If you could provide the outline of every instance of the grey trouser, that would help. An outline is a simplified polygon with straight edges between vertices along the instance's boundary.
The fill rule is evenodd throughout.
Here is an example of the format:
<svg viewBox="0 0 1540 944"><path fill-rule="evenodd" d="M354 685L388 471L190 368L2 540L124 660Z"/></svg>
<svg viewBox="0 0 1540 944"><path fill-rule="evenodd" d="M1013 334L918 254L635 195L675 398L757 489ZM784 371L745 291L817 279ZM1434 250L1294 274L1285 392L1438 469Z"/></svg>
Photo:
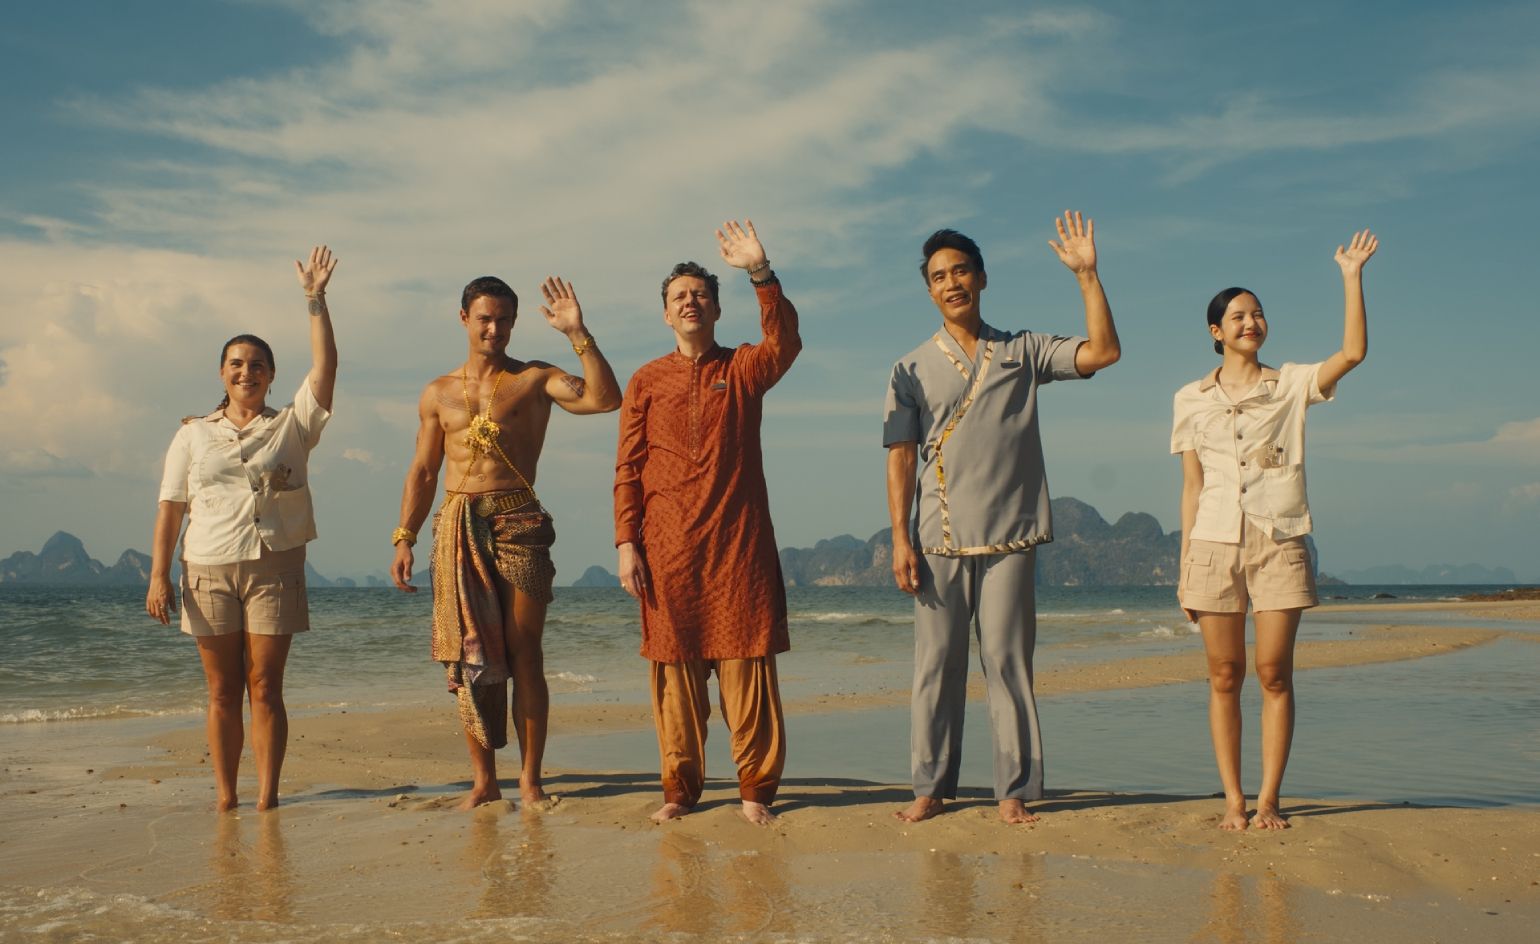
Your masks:
<svg viewBox="0 0 1540 944"><path fill-rule="evenodd" d="M978 636L991 720L996 799L1038 800L1043 797L1043 762L1038 713L1032 688L1035 639L1035 549L1017 553L951 558L922 554L915 612L915 663L912 702L911 764L915 796L955 799L958 784L966 700L970 630Z"/></svg>

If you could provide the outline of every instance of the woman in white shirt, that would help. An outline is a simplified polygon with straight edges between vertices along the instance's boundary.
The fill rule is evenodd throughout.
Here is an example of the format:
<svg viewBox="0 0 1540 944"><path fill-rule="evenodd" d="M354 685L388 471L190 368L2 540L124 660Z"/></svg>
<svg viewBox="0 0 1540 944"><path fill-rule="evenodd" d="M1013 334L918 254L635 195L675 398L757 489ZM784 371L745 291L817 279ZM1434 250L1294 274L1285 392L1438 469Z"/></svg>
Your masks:
<svg viewBox="0 0 1540 944"><path fill-rule="evenodd" d="M1368 341L1361 269L1377 249L1377 239L1366 229L1334 253L1344 279L1345 321L1342 348L1322 363L1269 368L1258 359L1269 328L1257 295L1243 288L1227 288L1210 302L1207 319L1216 352L1224 356L1220 367L1176 393L1171 451L1181 455L1183 472L1180 602L1189 620L1197 621L1203 637L1210 678L1209 721L1226 804L1220 827L1227 830L1288 828L1278 803L1294 727L1293 650L1302 610L1317 604L1313 569L1304 537L1311 529L1304 474L1304 420L1307 407L1332 399L1337 382L1365 358ZM1245 619L1248 602L1254 614L1257 676L1262 689L1262 778L1254 816L1249 823L1240 772L1241 726L1239 695L1246 671Z"/></svg>
<svg viewBox="0 0 1540 944"><path fill-rule="evenodd" d="M323 245L312 250L307 263L296 262L298 280L309 304L312 369L300 384L293 403L278 410L266 404L276 371L270 345L254 335L238 335L223 346L219 369L226 396L212 414L184 419L167 453L152 546L152 568L146 608L150 616L167 625L177 608L169 568L184 518L181 629L197 641L209 693L207 738L216 780L218 811L237 807L236 774L244 742L242 696L249 696L258 782L257 810L274 807L289 728L281 686L292 635L309 629L304 583L305 544L316 537L307 470L307 459L330 416L338 357L324 293L337 261Z"/></svg>

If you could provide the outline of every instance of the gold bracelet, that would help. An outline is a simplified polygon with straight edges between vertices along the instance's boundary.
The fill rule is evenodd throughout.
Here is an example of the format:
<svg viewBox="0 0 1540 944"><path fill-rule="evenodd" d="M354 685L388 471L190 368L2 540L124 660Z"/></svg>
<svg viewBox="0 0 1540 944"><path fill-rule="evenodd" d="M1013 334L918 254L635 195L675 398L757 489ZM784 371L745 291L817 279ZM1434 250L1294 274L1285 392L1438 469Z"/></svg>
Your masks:
<svg viewBox="0 0 1540 944"><path fill-rule="evenodd" d="M404 527L397 527L392 533L391 540L393 545L405 541L410 547L415 545L417 538L417 533Z"/></svg>
<svg viewBox="0 0 1540 944"><path fill-rule="evenodd" d="M585 338L581 345L577 344L572 345L575 354L580 357L586 353L595 344L595 338L591 333L587 333Z"/></svg>

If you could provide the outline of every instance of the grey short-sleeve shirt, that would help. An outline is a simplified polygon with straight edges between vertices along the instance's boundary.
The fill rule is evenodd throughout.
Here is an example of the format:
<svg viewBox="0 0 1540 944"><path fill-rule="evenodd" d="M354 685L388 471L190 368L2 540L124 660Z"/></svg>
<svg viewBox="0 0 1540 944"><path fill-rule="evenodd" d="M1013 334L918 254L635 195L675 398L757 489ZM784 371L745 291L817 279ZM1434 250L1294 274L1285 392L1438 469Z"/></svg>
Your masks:
<svg viewBox="0 0 1540 944"><path fill-rule="evenodd" d="M1082 379L1075 367L1075 353L1085 338L1055 336L1024 331L1008 333L984 324L972 362L944 329L895 363L888 388L883 429L883 446L913 441L919 445L917 545L923 553L952 557L1016 552L1052 540L1049 500L1037 416L1038 386L1055 380Z"/></svg>

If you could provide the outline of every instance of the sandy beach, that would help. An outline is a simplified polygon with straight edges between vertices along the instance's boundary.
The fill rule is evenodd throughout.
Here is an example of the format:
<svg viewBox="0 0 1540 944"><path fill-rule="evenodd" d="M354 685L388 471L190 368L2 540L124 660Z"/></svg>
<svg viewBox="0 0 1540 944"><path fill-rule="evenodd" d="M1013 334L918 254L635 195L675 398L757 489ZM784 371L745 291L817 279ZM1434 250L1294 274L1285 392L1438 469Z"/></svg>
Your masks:
<svg viewBox="0 0 1540 944"><path fill-rule="evenodd" d="M751 827L737 815L735 784L714 778L697 813L661 827L646 820L659 801L654 769L564 769L563 738L651 727L641 703L559 705L554 712L548 786L559 802L541 813L499 802L469 814L451 812L467 785L462 740L447 703L382 711L334 710L294 717L282 808L269 814L213 815L201 725L151 720L61 724L6 732L0 810L0 938L35 940L306 941L657 940L898 940L1529 941L1540 914L1540 808L1519 805L1480 809L1381 801L1316 801L1286 794L1287 832L1227 834L1214 829L1220 802L1210 796L1119 792L1111 786L1050 790L1034 826L1004 827L985 790L972 790L936 820L908 826L889 815L911 797L907 784L799 776L784 783L773 828ZM1445 627L1375 624L1347 639L1302 643L1301 673L1418 660L1431 672L1442 657L1508 639L1534 652L1534 602L1421 606L1449 621ZM1055 668L1039 680L1042 697L1169 685L1202 679L1200 658L1150 656ZM804 718L902 705L905 691L798 699L787 710ZM1464 614L1479 615L1484 626L1460 628ZM1376 606L1388 622L1408 609Z"/></svg>

